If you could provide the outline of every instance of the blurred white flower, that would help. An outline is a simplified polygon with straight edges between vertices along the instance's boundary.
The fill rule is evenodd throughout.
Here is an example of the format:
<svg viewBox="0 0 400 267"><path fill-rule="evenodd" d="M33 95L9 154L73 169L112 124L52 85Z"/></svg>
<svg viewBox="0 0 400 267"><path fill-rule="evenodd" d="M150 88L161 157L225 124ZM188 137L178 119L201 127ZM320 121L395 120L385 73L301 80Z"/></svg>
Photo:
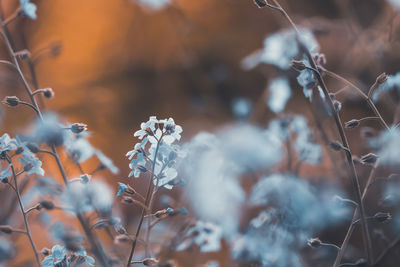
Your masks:
<svg viewBox="0 0 400 267"><path fill-rule="evenodd" d="M291 95L291 90L290 85L288 79L284 77L279 77L281 78L274 79L269 85L269 96L267 100L267 103L269 107L273 112L278 113L282 112L285 108L287 101L290 99Z"/></svg>

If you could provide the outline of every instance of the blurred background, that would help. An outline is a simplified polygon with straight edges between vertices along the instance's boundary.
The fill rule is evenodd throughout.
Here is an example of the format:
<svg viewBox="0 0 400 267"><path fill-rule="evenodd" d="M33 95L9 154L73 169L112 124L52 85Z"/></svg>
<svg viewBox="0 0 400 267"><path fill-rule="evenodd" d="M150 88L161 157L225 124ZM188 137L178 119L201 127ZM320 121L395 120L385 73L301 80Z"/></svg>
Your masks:
<svg viewBox="0 0 400 267"><path fill-rule="evenodd" d="M241 59L262 47L265 36L289 26L280 14L268 9L258 9L251 0L173 0L164 6L155 8L135 0L39 0L33 2L38 5L37 20L24 19L13 22L9 28L16 50L29 49L35 61L37 80L40 88L52 87L56 97L50 101L44 100L41 106L46 110L56 111L69 121L87 123L89 131L93 134L92 143L110 157L120 169L120 174L115 176L108 172L101 175L116 191L116 182L126 179L129 169L125 153L133 148L136 141L133 134L142 122L152 115L160 117L171 117L184 128L183 141L187 140L200 131L214 131L235 121L232 106L236 99L245 98L252 102L254 110L251 119L253 123L265 126L274 115L265 104L264 91L269 81L283 73L275 67L264 65L247 72L241 68ZM327 59L326 68L341 74L366 91L380 73L395 74L400 68L400 37L398 12L388 3L382 0L298 0L294 1L282 0L281 2L296 23L313 30ZM21 131L33 120L34 114L24 108L12 109L1 106L1 133L7 132L12 135ZM344 121L372 114L367 105L355 94L349 90L338 97L344 106L342 117ZM15 95L24 98L25 92L12 69L0 64L0 97ZM294 95L289 102L287 110L294 113L299 113L312 118L308 104L295 80L297 73L288 70ZM19 3L15 0L1 0L3 18L11 15ZM135 221L139 210L130 208L120 212L127 224ZM378 108L390 123L393 119L393 107L380 104ZM334 91L341 89L343 85L331 79L327 79L329 90ZM68 176L78 175L79 171L72 166L67 168ZM363 146L353 147L355 154L364 153ZM350 140L357 140L359 133L355 131L350 133ZM2 43L0 57L8 58ZM344 179L339 181L345 189L348 185L348 181ZM85 168L94 170L95 164L89 163ZM373 127L380 128L375 122L368 123ZM140 187L144 184L139 181L133 181ZM29 66L24 64L24 69L28 74ZM337 241L342 240L342 236L338 236Z"/></svg>

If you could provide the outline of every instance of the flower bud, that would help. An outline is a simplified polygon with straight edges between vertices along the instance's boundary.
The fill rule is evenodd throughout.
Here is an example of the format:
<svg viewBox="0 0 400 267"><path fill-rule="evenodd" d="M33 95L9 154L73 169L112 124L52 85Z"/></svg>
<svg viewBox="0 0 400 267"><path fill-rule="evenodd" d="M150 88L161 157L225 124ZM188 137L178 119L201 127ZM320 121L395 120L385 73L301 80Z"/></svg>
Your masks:
<svg viewBox="0 0 400 267"><path fill-rule="evenodd" d="M376 220L378 222L385 222L392 219L392 217L390 213L383 212L379 212L377 213L373 216L374 220Z"/></svg>
<svg viewBox="0 0 400 267"><path fill-rule="evenodd" d="M360 121L356 119L353 119L345 123L345 128L350 129L352 129L358 127L360 123Z"/></svg>
<svg viewBox="0 0 400 267"><path fill-rule="evenodd" d="M39 202L40 206L45 209L47 210L51 210L54 209L55 206L53 202L47 200L43 200Z"/></svg>
<svg viewBox="0 0 400 267"><path fill-rule="evenodd" d="M367 165L371 165L375 164L378 158L378 156L373 153L369 153L361 157L361 161L362 163Z"/></svg>
<svg viewBox="0 0 400 267"><path fill-rule="evenodd" d="M333 141L329 143L329 145L333 150L337 151L341 151L343 149L343 145L337 141Z"/></svg>
<svg viewBox="0 0 400 267"><path fill-rule="evenodd" d="M132 198L127 196L125 196L122 198L122 202L123 202L127 204L132 204L134 202Z"/></svg>
<svg viewBox="0 0 400 267"><path fill-rule="evenodd" d="M87 125L82 123L75 123L71 125L71 131L76 134L78 134L82 132L87 130Z"/></svg>
<svg viewBox="0 0 400 267"><path fill-rule="evenodd" d="M45 96L48 100L49 99L54 97L54 91L50 88L45 88L44 90L43 88L43 92L44 98Z"/></svg>
<svg viewBox="0 0 400 267"><path fill-rule="evenodd" d="M50 255L51 250L47 248L43 248L40 252L43 256L47 256Z"/></svg>
<svg viewBox="0 0 400 267"><path fill-rule="evenodd" d="M267 4L266 0L254 0L254 3L260 8L262 8L266 6Z"/></svg>
<svg viewBox="0 0 400 267"><path fill-rule="evenodd" d="M35 154L39 152L40 150L39 146L34 143L30 143L32 142L28 143L27 142L26 146L31 152Z"/></svg>
<svg viewBox="0 0 400 267"><path fill-rule="evenodd" d="M18 97L14 96L6 96L3 101L3 103L11 107L15 107L19 105L20 101Z"/></svg>
<svg viewBox="0 0 400 267"><path fill-rule="evenodd" d="M86 184L90 181L91 177L89 174L84 174L80 176L80 181L82 184Z"/></svg>
<svg viewBox="0 0 400 267"><path fill-rule="evenodd" d="M7 225L4 225L0 226L0 232L2 232L6 234L11 234L13 232L13 228L11 226Z"/></svg>
<svg viewBox="0 0 400 267"><path fill-rule="evenodd" d="M312 238L310 239L309 239L307 243L308 245L309 246L313 248L318 248L320 247L322 242L321 241L319 238Z"/></svg>
<svg viewBox="0 0 400 267"><path fill-rule="evenodd" d="M20 51L14 53L15 55L16 56L20 58L21 60L25 60L29 58L30 56L30 52L26 49L24 49Z"/></svg>
<svg viewBox="0 0 400 267"><path fill-rule="evenodd" d="M387 81L388 77L389 76L385 73L380 74L376 79L376 82L378 85L382 85L383 84Z"/></svg>
<svg viewBox="0 0 400 267"><path fill-rule="evenodd" d="M27 172L28 172L34 168L34 165L30 162L28 162L28 163L24 165L24 171Z"/></svg>
<svg viewBox="0 0 400 267"><path fill-rule="evenodd" d="M143 265L148 266L157 266L157 265L159 261L153 258L145 258L142 262Z"/></svg>
<svg viewBox="0 0 400 267"><path fill-rule="evenodd" d="M131 240L128 235L122 234L123 235L118 235L114 238L114 242L117 243L126 243L131 241Z"/></svg>
<svg viewBox="0 0 400 267"><path fill-rule="evenodd" d="M339 100L335 100L333 101L333 105L334 107L336 112L339 112L341 110L342 106L341 102L337 101Z"/></svg>
<svg viewBox="0 0 400 267"><path fill-rule="evenodd" d="M302 61L296 60L292 60L291 63L291 67L299 71L301 71L305 69L306 69L306 64Z"/></svg>

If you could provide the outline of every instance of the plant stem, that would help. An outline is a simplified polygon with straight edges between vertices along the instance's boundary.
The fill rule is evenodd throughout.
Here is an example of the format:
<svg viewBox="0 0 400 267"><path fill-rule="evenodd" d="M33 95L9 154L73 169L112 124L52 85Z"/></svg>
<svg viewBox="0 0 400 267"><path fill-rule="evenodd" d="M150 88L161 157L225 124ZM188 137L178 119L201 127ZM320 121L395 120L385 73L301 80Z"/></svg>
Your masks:
<svg viewBox="0 0 400 267"><path fill-rule="evenodd" d="M289 22L292 26L296 32L298 37L298 42L301 48L305 53L308 59L311 66L314 70L319 84L324 94L333 115L337 129L339 133L343 145L346 149L345 152L348 165L350 178L355 192L356 197L356 201L359 206L361 222L364 244L366 251L367 256L368 266L372 266L373 258L372 251L372 247L367 223L365 210L361 196L360 187L352 156L339 114L336 111L332 99L330 98L328 90L315 62L309 50L305 47L300 38L300 34L295 24L285 10L281 6L277 0L271 0L280 10L279 10Z"/></svg>
<svg viewBox="0 0 400 267"><path fill-rule="evenodd" d="M387 129L389 129L389 127L374 104L369 96L370 95L365 94L361 89L346 79L339 75L326 69L323 69L323 72L327 74L329 76L344 83L345 84L349 87L355 89L364 99L368 104L383 126Z"/></svg>
<svg viewBox="0 0 400 267"><path fill-rule="evenodd" d="M161 136L160 139L157 144L153 161L151 176L148 187L146 195L145 204L146 207L149 207L149 203L153 190L153 180L155 176L154 172L155 168L158 151L160 146L161 140L163 136ZM130 253L127 264L127 267L129 267L132 261L132 260L136 246L137 240L139 236L143 222L145 216L148 209L147 210L143 208L142 211L140 219L132 244Z"/></svg>
<svg viewBox="0 0 400 267"><path fill-rule="evenodd" d="M10 165L11 163L11 168L14 181L14 186L13 188L16 194L19 205L21 212L22 213L26 231L26 235L27 235L33 251L35 256L36 261L38 266L42 266L41 263L40 259L39 254L35 245L31 234L30 227L28 222L27 215L25 212L24 206L22 202L20 194L17 180L17 176L13 165L12 164L11 159L7 155L7 160Z"/></svg>
<svg viewBox="0 0 400 267"><path fill-rule="evenodd" d="M339 266L343 257L351 237L355 229L356 225L356 223L354 223L358 220L359 212L358 207L356 207L356 208L353 215L352 221L348 229L344 239L336 257L334 264L334 267L335 267ZM378 160L371 171L366 184L364 188L362 196L362 200L364 200L366 196L368 190L373 181L373 176L374 178L375 174L379 161L380 160Z"/></svg>
<svg viewBox="0 0 400 267"><path fill-rule="evenodd" d="M22 71L9 38L7 34L7 28L0 19L1 29L1 34L3 38L10 56L13 64L23 84L26 91L30 98L32 105L37 111L37 115L41 121L43 121L43 117L34 95ZM105 267L109 266L106 257L101 249L98 245L91 231L82 214L78 213L76 215L86 235L91 246L93 252L100 263L100 265ZM58 167L60 171L65 184L68 188L68 180L65 172L57 152L55 145L52 145L51 147L53 154L52 154L56 160Z"/></svg>

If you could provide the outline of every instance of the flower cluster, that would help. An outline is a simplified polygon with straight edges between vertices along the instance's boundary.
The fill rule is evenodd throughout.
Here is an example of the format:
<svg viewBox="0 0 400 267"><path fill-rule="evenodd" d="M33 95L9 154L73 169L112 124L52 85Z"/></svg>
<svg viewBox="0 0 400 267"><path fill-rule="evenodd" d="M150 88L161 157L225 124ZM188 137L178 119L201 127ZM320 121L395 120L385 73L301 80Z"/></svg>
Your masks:
<svg viewBox="0 0 400 267"><path fill-rule="evenodd" d="M164 187L170 189L176 184L177 172L174 166L178 158L184 157L185 153L181 151L180 146L173 144L181 139L182 127L176 124L172 118L162 120L158 120L155 116L151 116L148 121L141 124L141 129L135 132L134 136L139 138L141 142L136 144L133 150L129 151L126 155L131 161L129 165L132 170L129 175L129 177L133 176L138 177L142 173L147 172L150 168L154 179L154 184L157 186Z"/></svg>

